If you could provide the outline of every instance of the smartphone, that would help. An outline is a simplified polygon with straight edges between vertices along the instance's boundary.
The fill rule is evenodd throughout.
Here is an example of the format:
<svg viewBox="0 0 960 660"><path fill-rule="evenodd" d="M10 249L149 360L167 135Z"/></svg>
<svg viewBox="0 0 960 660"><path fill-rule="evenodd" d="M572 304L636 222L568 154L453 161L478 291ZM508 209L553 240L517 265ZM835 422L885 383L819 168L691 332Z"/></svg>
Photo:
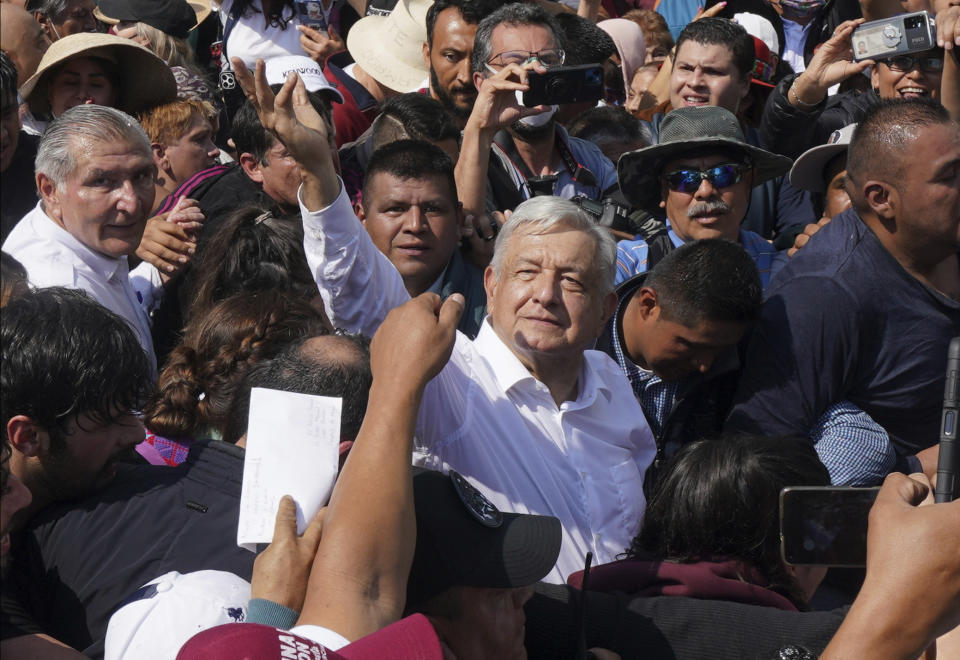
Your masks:
<svg viewBox="0 0 960 660"><path fill-rule="evenodd" d="M603 66L589 64L585 65L562 66L550 68L544 73L530 72L528 76L529 89L523 93L523 104L528 107L543 105L556 105L586 102L596 102L605 96Z"/></svg>
<svg viewBox="0 0 960 660"><path fill-rule="evenodd" d="M852 33L851 42L855 61L867 59L877 60L896 55L927 51L937 47L936 35L934 22L927 11L899 15L888 18L861 24Z"/></svg>
<svg viewBox="0 0 960 660"><path fill-rule="evenodd" d="M295 3L297 14L300 24L319 31L327 31L327 22L321 2L312 0L297 0Z"/></svg>
<svg viewBox="0 0 960 660"><path fill-rule="evenodd" d="M866 546L868 513L876 498L879 488L829 487L789 487L782 490L780 498L780 528L782 558L788 564L851 567L864 567L866 563Z"/></svg>

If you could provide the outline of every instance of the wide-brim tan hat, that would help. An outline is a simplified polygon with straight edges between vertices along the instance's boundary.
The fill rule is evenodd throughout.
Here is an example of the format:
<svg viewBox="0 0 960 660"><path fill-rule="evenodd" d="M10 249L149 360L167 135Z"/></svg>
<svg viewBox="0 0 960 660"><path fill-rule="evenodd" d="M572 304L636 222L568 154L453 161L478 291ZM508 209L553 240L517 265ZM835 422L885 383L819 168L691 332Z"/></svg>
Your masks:
<svg viewBox="0 0 960 660"><path fill-rule="evenodd" d="M373 15L362 18L351 27L347 39L347 48L356 63L379 83L392 90L403 93L415 90L430 74L423 60L422 45L427 41L426 24L426 14L433 0L400 0L388 16Z"/></svg>
<svg viewBox="0 0 960 660"><path fill-rule="evenodd" d="M195 14L196 18L195 22L191 30L196 29L211 14L212 10L209 2L204 2L197 0L187 0L187 3ZM122 20L104 14L98 5L93 12L96 18L103 23L110 25L117 25Z"/></svg>
<svg viewBox="0 0 960 660"><path fill-rule="evenodd" d="M620 188L625 197L633 206L658 215L662 212L659 207L661 196L660 179L664 165L669 161L692 153L715 150L719 152L738 152L749 159L754 171L753 185L757 186L770 179L787 174L793 160L747 143L738 119L726 109L715 106L678 107L666 114L660 125L658 144L625 153L620 158L617 166Z"/></svg>
<svg viewBox="0 0 960 660"><path fill-rule="evenodd" d="M104 59L114 63L120 74L117 108L128 113L133 114L176 99L177 93L176 80L166 63L148 49L131 40L113 35L97 33L78 33L61 38L52 44L43 57L35 73L18 89L34 114L49 112L48 86L58 67L73 58L88 57Z"/></svg>

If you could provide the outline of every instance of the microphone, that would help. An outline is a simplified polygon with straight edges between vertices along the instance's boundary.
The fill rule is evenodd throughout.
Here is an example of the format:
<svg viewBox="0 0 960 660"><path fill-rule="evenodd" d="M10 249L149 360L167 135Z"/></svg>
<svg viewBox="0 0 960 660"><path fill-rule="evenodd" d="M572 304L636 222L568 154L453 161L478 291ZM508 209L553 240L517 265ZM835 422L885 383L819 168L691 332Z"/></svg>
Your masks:
<svg viewBox="0 0 960 660"><path fill-rule="evenodd" d="M957 497L960 483L960 447L957 442L958 420L960 416L960 368L960 337L954 337L950 343L948 351L944 400L940 431L940 440L937 473L937 480L934 494L936 503L951 502Z"/></svg>

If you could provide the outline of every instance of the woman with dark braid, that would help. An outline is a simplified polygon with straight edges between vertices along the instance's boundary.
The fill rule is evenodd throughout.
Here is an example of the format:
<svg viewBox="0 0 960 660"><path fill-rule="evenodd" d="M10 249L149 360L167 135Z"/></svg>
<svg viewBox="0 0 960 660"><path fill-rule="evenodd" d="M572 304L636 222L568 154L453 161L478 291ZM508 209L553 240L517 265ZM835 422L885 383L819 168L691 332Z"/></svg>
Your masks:
<svg viewBox="0 0 960 660"><path fill-rule="evenodd" d="M158 388L145 407L143 421L148 430L147 446L141 445L139 450L151 463L175 465L185 460L192 440L221 437L234 391L254 364L273 358L285 347L301 338L326 334L330 329L325 317L310 300L289 291L267 289L248 293L240 293L215 304L209 312L195 317L185 329L183 341L171 354L160 376Z"/></svg>

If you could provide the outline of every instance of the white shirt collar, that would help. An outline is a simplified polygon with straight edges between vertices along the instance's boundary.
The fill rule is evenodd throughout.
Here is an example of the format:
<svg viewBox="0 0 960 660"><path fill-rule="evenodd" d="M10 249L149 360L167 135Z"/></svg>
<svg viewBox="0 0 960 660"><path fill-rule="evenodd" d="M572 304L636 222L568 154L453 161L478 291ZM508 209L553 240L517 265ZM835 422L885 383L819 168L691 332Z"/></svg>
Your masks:
<svg viewBox="0 0 960 660"><path fill-rule="evenodd" d="M107 281L111 281L121 268L126 269L127 260L125 256L118 258L109 257L93 250L82 243L50 217L44 210L41 201L37 207L39 211L35 224L36 231L41 236L64 245L91 269Z"/></svg>
<svg viewBox="0 0 960 660"><path fill-rule="evenodd" d="M536 380L533 376L510 349L501 339L492 326L492 318L488 315L484 320L480 330L474 342L474 346L489 364L502 391L507 393L512 387L525 380Z"/></svg>
<svg viewBox="0 0 960 660"><path fill-rule="evenodd" d="M527 381L539 382L535 378L506 344L501 339L492 326L492 318L488 315L485 319L477 336L473 341L474 346L489 364L500 388L505 393L522 382ZM581 405L590 405L599 391L609 391L607 384L592 370L586 355L583 356L578 377L578 393L575 401Z"/></svg>

